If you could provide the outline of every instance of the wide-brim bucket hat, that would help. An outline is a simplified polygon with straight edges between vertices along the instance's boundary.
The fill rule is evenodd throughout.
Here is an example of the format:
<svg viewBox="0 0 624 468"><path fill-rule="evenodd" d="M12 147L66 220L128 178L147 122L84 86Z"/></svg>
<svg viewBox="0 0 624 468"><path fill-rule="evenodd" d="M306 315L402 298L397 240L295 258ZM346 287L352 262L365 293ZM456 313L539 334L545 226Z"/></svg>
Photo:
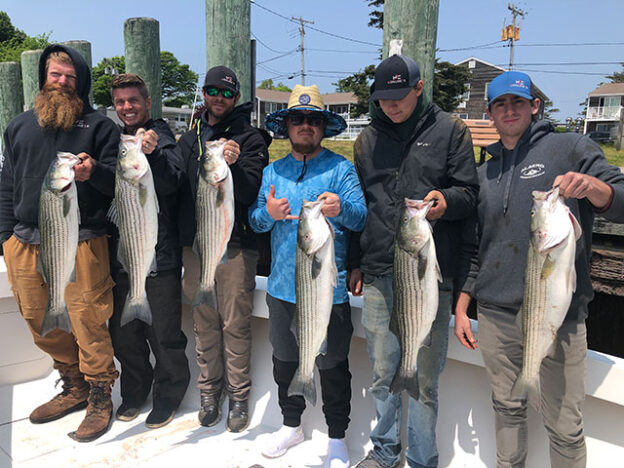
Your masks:
<svg viewBox="0 0 624 468"><path fill-rule="evenodd" d="M316 85L309 86L295 85L290 95L287 108L279 110L268 115L265 119L265 127L273 132L275 135L287 137L286 117L291 113L304 110L312 111L322 113L326 121L324 137L330 137L338 135L346 129L347 125L344 119L336 113L325 108L321 94Z"/></svg>

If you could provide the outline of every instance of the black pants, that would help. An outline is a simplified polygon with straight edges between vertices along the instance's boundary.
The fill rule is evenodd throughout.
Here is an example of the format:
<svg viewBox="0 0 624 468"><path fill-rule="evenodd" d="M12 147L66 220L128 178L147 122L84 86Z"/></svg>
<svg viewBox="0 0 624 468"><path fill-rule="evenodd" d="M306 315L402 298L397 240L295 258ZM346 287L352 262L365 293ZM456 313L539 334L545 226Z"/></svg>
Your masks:
<svg viewBox="0 0 624 468"><path fill-rule="evenodd" d="M316 365L319 371L323 404L322 408L328 428L329 438L344 438L349 422L351 391L351 374L349 370L348 355L353 330L349 303L333 305L327 335L327 354L318 356L316 360ZM267 303L269 307L269 318L270 338L273 348L273 377L278 386L278 401L282 412L284 425L297 428L301 422L301 416L306 406L304 396L288 396L288 388L298 367L298 347L290 325L295 312L295 304L280 300L267 294Z"/></svg>
<svg viewBox="0 0 624 468"><path fill-rule="evenodd" d="M182 400L188 386L190 378L189 367L185 352L187 340L181 329L181 269L175 269L160 272L155 276L146 278L146 291L152 314L152 326L136 319L121 328L120 318L129 288L128 275L124 272L113 272L113 278L116 284L113 290L114 300L114 313L109 322L109 328L115 355L121 365L121 395L124 402L138 407L144 402L153 385L152 396L154 408L172 410L177 408ZM150 360L150 347L155 359L156 364L153 369Z"/></svg>

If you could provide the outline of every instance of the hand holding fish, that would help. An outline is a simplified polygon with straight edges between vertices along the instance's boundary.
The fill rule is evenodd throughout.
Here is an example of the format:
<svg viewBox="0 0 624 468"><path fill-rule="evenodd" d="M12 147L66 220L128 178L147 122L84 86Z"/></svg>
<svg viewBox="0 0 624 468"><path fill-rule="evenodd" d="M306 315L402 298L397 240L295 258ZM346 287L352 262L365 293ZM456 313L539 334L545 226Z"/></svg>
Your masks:
<svg viewBox="0 0 624 468"><path fill-rule="evenodd" d="M447 206L446 200L441 192L437 190L432 190L424 197L423 201L434 200L434 204L429 210L426 216L426 220L435 220L441 218L444 214L446 210Z"/></svg>
<svg viewBox="0 0 624 468"><path fill-rule="evenodd" d="M608 184L592 176L575 172L567 172L567 173L556 177L552 187L559 186L559 194L565 198L574 198L578 199L587 198L592 205L598 210L606 208L611 199L612 189Z"/></svg>
<svg viewBox="0 0 624 468"><path fill-rule="evenodd" d="M266 207L267 211L272 218L278 221L281 220L292 220L299 218L296 216L290 215L291 212L289 203L286 198L275 199L275 188L272 184L266 201Z"/></svg>
<svg viewBox="0 0 624 468"><path fill-rule="evenodd" d="M87 181L90 177L96 165L96 161L88 154L84 152L82 152L77 155L80 158L81 162L74 166L75 180L82 182Z"/></svg>
<svg viewBox="0 0 624 468"><path fill-rule="evenodd" d="M232 165L237 162L238 158L240 154L240 148L237 142L233 140L226 140L222 138L218 141L226 141L224 149L224 159L228 165Z"/></svg>
<svg viewBox="0 0 624 468"><path fill-rule="evenodd" d="M470 295L462 291L459 295L455 311L455 334L461 344L469 349L473 350L478 348L476 340L472 332L470 320L467 314L468 307L471 299Z"/></svg>
<svg viewBox="0 0 624 468"><path fill-rule="evenodd" d="M325 192L318 196L317 200L325 199L321 210L322 214L327 217L334 217L339 215L341 206L340 205L340 199L338 195L334 193L329 192Z"/></svg>
<svg viewBox="0 0 624 468"><path fill-rule="evenodd" d="M158 136L154 130L151 129L144 132L142 142L142 147L141 145L142 150L145 155L149 155L156 149L158 142Z"/></svg>

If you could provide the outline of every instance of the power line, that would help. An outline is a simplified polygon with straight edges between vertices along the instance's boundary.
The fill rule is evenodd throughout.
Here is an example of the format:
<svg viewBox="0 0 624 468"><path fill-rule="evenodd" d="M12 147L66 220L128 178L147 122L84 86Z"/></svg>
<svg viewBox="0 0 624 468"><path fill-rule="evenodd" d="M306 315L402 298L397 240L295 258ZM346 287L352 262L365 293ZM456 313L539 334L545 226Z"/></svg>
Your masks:
<svg viewBox="0 0 624 468"><path fill-rule="evenodd" d="M285 51L279 51L272 48L258 38L259 37L252 32L251 31L251 35L262 45L266 48L271 51L279 54L286 53Z"/></svg>
<svg viewBox="0 0 624 468"><path fill-rule="evenodd" d="M624 45L624 42L603 42L601 43L546 43L524 44L517 44L516 47L551 47L558 46L556 47L573 46L605 46L620 45Z"/></svg>
<svg viewBox="0 0 624 468"><path fill-rule="evenodd" d="M262 61L257 63L257 65L259 65L272 61L279 59L292 54L298 52L299 49L298 48L291 51Z"/></svg>
<svg viewBox="0 0 624 468"><path fill-rule="evenodd" d="M468 50L479 49L498 48L496 47L490 47L497 44L501 44L503 41L498 40L498 41L493 42L485 44L474 46L458 48L448 49L438 49L438 52L444 52L459 51ZM500 45L497 47L507 47L507 45Z"/></svg>

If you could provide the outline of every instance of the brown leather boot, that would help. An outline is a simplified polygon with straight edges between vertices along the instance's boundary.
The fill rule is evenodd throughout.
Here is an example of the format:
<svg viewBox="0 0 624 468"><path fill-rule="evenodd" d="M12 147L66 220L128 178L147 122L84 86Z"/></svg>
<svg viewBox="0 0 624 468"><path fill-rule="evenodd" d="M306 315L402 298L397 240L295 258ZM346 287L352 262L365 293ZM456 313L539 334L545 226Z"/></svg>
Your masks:
<svg viewBox="0 0 624 468"><path fill-rule="evenodd" d="M63 370L59 370L63 384L63 391L48 402L38 407L30 414L29 418L32 423L38 424L56 420L72 412L80 410L87 406L87 398L89 394L89 385L84 379L83 375L79 370L77 365Z"/></svg>
<svg viewBox="0 0 624 468"><path fill-rule="evenodd" d="M79 442L89 442L96 439L108 431L112 417L113 407L111 397L111 387L114 382L106 381L95 381L90 383L91 387L88 399L88 404L85 418L82 422L77 430L68 434L73 439Z"/></svg>

